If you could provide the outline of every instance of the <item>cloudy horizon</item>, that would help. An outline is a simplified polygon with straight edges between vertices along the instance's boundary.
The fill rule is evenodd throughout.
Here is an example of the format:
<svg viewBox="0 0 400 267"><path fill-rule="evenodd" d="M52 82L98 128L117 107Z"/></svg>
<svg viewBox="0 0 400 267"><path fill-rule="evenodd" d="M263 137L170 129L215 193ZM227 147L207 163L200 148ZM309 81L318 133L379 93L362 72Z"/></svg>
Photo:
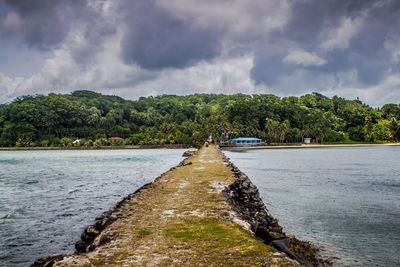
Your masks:
<svg viewBox="0 0 400 267"><path fill-rule="evenodd" d="M378 106L388 103L400 103L400 0L325 0L255 0L251 1L233 0L172 0L168 1L154 0L57 0L0 0L0 103L4 103L22 95L32 94L67 93L82 89L121 96L127 99L136 99L141 96L168 94L220 93L273 94L280 96L298 96L313 92L318 92L331 97L335 95L352 99L358 98L369 105Z"/></svg>

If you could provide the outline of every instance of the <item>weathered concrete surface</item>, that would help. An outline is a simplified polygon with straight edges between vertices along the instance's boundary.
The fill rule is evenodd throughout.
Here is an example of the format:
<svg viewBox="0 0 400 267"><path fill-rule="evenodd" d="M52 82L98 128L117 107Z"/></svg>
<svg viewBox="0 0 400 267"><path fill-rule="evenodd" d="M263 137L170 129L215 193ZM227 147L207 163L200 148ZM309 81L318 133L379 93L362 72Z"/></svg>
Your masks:
<svg viewBox="0 0 400 267"><path fill-rule="evenodd" d="M100 234L93 235L94 239L90 246L84 248L87 252L74 255L66 256L60 261L55 262L53 266L218 266L301 266L298 262L289 258L284 254L276 251L253 236L250 230L252 226L239 215L238 209L231 205L221 191L236 180L228 162L223 161L222 155L216 147L211 146L200 149L198 153L188 159L180 166L170 170L139 192L130 196L121 203L109 216L112 222L104 227ZM100 218L96 221L100 224L106 219ZM88 234L97 230L90 228Z"/></svg>

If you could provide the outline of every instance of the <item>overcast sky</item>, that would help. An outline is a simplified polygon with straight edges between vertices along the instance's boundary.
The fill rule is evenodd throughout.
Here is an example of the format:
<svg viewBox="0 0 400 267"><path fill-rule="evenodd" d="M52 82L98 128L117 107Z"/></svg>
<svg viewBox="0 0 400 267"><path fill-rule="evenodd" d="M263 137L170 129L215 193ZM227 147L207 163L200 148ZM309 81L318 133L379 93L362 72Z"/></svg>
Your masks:
<svg viewBox="0 0 400 267"><path fill-rule="evenodd" d="M30 94L68 93L78 89L88 89L107 94L114 94L129 99L136 99L141 96L164 94L222 93L275 94L280 96L301 95L315 91L330 96L337 95L352 99L359 98L370 105L377 106L387 103L400 103L400 0L230 0L11 0L0 0L0 103L8 102L18 96Z"/></svg>

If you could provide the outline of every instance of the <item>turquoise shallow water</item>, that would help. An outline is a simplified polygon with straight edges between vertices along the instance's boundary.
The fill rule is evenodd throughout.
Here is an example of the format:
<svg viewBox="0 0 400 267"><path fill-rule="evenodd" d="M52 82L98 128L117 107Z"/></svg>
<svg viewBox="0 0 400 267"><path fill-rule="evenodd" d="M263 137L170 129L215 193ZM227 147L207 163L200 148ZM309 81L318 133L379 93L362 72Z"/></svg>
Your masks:
<svg viewBox="0 0 400 267"><path fill-rule="evenodd" d="M74 251L74 243L78 240L85 226L93 222L95 217L107 210L124 197L133 192L144 184L152 181L158 176L181 161L182 149L171 150L162 149L158 150L120 150L46 151L0 151L0 266L28 266L37 258L50 253L66 253Z"/></svg>
<svg viewBox="0 0 400 267"><path fill-rule="evenodd" d="M250 177L253 183L257 185L263 199L272 215L279 219L280 223L288 234L293 234L300 238L314 242L323 248L323 254L333 260L334 266L400 266L400 146L375 146L373 147L348 147L293 149L241 149L224 151L231 161Z"/></svg>

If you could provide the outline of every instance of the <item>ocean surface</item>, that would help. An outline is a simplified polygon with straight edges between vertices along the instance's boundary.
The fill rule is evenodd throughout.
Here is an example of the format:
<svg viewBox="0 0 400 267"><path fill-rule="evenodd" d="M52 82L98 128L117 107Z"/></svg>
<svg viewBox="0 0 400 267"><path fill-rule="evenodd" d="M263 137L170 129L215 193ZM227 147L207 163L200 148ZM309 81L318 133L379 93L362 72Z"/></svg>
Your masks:
<svg viewBox="0 0 400 267"><path fill-rule="evenodd" d="M51 253L69 253L74 251L74 243L79 240L83 229L88 225L94 222L95 217L107 210L128 194L132 193L144 184L152 181L161 174L179 163L182 159L183 149L163 149L155 150L112 150L46 151L0 151L0 266L28 266L36 259Z"/></svg>
<svg viewBox="0 0 400 267"><path fill-rule="evenodd" d="M277 218L287 234L293 234L302 239L311 241L321 247L323 255L332 259L334 266L400 266L400 146L373 146L371 147L343 147L291 149L245 149L229 150L223 151L239 169L248 175L254 184L258 186L261 197L272 215Z"/></svg>

